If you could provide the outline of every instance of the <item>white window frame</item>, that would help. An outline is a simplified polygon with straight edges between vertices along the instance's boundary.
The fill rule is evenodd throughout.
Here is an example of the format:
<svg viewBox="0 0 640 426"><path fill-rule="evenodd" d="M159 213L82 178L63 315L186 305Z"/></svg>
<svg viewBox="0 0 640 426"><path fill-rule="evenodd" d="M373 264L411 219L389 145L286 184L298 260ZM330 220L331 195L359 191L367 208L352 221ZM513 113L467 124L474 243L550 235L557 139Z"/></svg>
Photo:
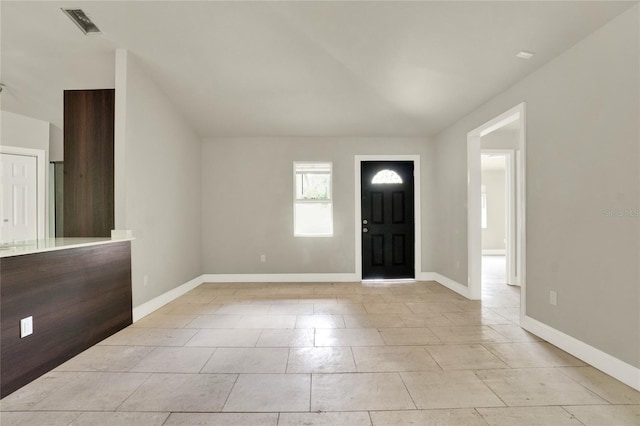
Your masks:
<svg viewBox="0 0 640 426"><path fill-rule="evenodd" d="M334 233L333 206L333 163L330 161L293 161L293 219L294 237L333 237ZM309 200L301 199L297 199L297 166L304 164L321 164L329 166L329 198L325 200L317 200L313 199ZM296 204L328 204L330 209L330 232L322 234L310 233L298 233L296 229ZM318 174L324 174L327 172L318 172ZM315 172L308 172L305 174L312 174Z"/></svg>
<svg viewBox="0 0 640 426"><path fill-rule="evenodd" d="M486 187L485 185L481 185L481 225L482 229L488 229L488 220L487 209L488 211L487 202L487 194Z"/></svg>

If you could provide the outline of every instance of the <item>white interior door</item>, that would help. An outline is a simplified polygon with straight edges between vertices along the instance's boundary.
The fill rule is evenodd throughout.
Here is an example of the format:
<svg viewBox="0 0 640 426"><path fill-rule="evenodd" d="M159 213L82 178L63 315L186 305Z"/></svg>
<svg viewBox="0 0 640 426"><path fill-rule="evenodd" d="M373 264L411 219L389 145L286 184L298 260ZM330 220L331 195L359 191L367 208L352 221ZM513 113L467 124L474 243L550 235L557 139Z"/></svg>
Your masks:
<svg viewBox="0 0 640 426"><path fill-rule="evenodd" d="M32 156L1 153L0 172L1 179L0 190L1 207L0 240L4 242L11 241L34 240L38 238L38 217L37 168L37 157Z"/></svg>

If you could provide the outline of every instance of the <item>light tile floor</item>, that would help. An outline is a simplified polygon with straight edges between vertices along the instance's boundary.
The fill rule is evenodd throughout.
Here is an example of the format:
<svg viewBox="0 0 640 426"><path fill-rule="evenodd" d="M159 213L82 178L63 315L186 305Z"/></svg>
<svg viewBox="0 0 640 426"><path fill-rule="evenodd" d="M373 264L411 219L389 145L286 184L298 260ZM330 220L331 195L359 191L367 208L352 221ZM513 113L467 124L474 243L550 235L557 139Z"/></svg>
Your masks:
<svg viewBox="0 0 640 426"><path fill-rule="evenodd" d="M469 301L434 282L386 284L331 283L264 283L204 284L133 325L93 347L1 401L1 425L328 425L617 425L640 425L640 393L519 328L519 289L494 282L483 285L483 302Z"/></svg>

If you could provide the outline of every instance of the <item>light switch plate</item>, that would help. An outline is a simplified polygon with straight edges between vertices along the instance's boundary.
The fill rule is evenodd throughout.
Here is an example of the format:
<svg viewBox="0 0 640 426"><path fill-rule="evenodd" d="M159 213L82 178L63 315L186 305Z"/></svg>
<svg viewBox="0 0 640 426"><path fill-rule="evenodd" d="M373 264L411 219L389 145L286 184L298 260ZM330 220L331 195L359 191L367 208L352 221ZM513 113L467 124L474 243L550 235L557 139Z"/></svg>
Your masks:
<svg viewBox="0 0 640 426"><path fill-rule="evenodd" d="M19 337L23 338L32 334L33 334L33 318L34 317L30 316L29 317L21 319L20 322L20 326L21 336Z"/></svg>

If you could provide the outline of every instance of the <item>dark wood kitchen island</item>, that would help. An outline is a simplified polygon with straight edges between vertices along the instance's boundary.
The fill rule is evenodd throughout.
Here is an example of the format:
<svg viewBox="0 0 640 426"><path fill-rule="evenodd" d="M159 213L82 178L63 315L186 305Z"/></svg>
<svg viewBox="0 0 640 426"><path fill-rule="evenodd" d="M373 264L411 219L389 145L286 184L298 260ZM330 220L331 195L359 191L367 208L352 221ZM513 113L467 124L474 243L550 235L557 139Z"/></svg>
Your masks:
<svg viewBox="0 0 640 426"><path fill-rule="evenodd" d="M85 238L56 238L16 244L0 244L0 396L4 397L83 351L132 323L131 252L131 239ZM22 329L21 320L32 317L33 333L21 338Z"/></svg>

